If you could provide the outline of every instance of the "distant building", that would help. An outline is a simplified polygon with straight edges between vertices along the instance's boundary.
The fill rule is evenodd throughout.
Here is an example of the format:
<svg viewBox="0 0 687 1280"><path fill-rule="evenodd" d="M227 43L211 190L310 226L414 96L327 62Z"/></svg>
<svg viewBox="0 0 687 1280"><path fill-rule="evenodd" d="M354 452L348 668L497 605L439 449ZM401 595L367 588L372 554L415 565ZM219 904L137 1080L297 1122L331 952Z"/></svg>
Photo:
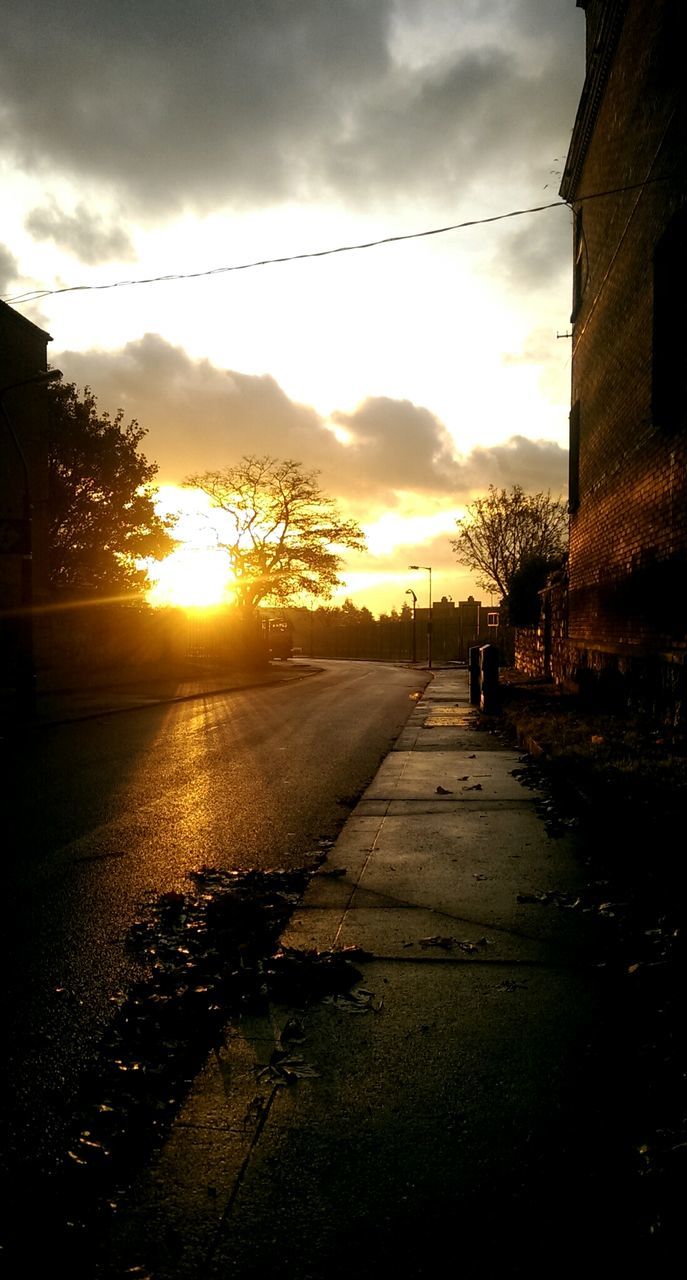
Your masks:
<svg viewBox="0 0 687 1280"><path fill-rule="evenodd" d="M684 62L687 6L672 0L576 0L586 12L587 38L586 75L560 191L574 210L572 345L572 405L570 422L568 671L581 682L599 677L632 699L676 712L684 693L687 652L687 367L682 319L687 292L687 101ZM665 610L665 599L675 601L675 608Z"/></svg>
<svg viewBox="0 0 687 1280"><path fill-rule="evenodd" d="M477 644L486 644L494 641L494 632L488 625L487 610L471 594L467 599L457 603L445 596L433 603L432 612L433 632L432 639L433 657L436 662L453 661L467 662L470 647ZM429 609L417 609L416 613L419 636L425 636Z"/></svg>

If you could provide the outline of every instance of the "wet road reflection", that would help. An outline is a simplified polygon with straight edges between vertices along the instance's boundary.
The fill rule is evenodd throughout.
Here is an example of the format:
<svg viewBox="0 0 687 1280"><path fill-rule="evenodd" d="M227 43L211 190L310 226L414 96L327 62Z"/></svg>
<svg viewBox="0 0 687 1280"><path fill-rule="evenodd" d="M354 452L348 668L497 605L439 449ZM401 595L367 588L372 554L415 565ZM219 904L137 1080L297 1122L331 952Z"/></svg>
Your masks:
<svg viewBox="0 0 687 1280"><path fill-rule="evenodd" d="M229 868L292 868L303 864L319 841L333 838L414 705L408 695L423 685L417 673L393 666L332 662L307 680L158 707L43 730L12 753L6 764L10 801L7 848L8 900L4 1018L11 1048L2 1094L9 1168L28 1151L48 1164L59 1146L63 1123L81 1068L93 1052L112 1014L111 995L127 988L139 973L123 941L146 895L185 889L189 870L204 864Z"/></svg>

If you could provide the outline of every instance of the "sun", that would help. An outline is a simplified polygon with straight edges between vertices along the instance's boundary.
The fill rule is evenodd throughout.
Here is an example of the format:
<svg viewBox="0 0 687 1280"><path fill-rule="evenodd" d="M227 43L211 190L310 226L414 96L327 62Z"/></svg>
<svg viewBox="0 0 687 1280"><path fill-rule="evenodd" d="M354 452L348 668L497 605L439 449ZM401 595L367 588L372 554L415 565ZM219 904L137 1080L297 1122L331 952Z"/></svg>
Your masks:
<svg viewBox="0 0 687 1280"><path fill-rule="evenodd" d="M213 548L198 548L191 545L182 545L163 560L149 567L150 587L147 594L149 603L158 606L166 605L186 607L209 608L232 599L225 554Z"/></svg>
<svg viewBox="0 0 687 1280"><path fill-rule="evenodd" d="M173 515L176 522L172 532L178 544L170 555L160 561L148 560L146 564L150 584L147 593L148 602L154 606L175 606L189 608L210 608L233 601L232 580L226 553L218 544L219 536L215 512L211 512L205 495L194 490L186 490L169 485L159 491L155 509L163 516Z"/></svg>

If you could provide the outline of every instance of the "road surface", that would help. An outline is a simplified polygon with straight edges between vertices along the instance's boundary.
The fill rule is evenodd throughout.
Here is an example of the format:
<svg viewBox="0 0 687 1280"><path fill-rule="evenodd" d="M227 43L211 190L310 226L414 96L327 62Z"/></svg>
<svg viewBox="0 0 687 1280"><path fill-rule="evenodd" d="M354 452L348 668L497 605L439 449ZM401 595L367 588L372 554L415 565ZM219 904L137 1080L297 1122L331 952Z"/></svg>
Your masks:
<svg viewBox="0 0 687 1280"><path fill-rule="evenodd" d="M188 871L205 864L234 868L291 868L305 864L337 831L399 732L426 677L405 668L365 663L323 662L319 674L288 683L133 710L121 714L46 728L11 748L3 765L8 799L5 858L7 872L4 1025L9 1035L9 1078L2 1088L3 1107L9 1106L9 1167L25 1154L48 1166L59 1148L65 1116L79 1076L112 1015L114 998L138 975L123 940L150 895L188 888Z"/></svg>

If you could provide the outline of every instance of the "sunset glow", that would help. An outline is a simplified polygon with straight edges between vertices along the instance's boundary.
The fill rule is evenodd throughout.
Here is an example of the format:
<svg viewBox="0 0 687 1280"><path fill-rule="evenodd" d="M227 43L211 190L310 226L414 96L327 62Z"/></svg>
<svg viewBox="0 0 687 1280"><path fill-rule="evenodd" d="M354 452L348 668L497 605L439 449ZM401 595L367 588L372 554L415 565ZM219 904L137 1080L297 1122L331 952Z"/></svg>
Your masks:
<svg viewBox="0 0 687 1280"><path fill-rule="evenodd" d="M163 560L147 562L150 585L148 599L152 605L208 608L233 601L227 553L219 543L221 536L221 513L212 509L205 494L169 484L160 488L156 507L159 515L175 520L173 534L178 544L172 553Z"/></svg>
<svg viewBox="0 0 687 1280"><path fill-rule="evenodd" d="M227 572L226 555L217 549L199 548L187 544L179 547L167 558L149 570L152 585L148 593L148 599L150 604L207 608L231 601L232 597Z"/></svg>
<svg viewBox="0 0 687 1280"><path fill-rule="evenodd" d="M446 5L445 0L303 6L246 3L176 7L174 23L160 23L156 6L119 7L106 0L64 6L15 4L0 53L3 111L10 125L0 143L4 200L0 258L0 291L7 302L54 336L49 358L77 387L91 386L102 410L138 421L147 433L143 448L163 484L181 496L184 477L234 465L247 454L294 460L318 472L323 490L368 532L368 556L346 560L344 592L376 613L404 604L408 563L432 564L437 592L458 598L479 589L449 548L455 517L490 485L561 494L567 482L571 213L556 192L584 71L584 20L572 0ZM224 597L207 507L195 532L176 534L197 556L175 555L156 577L155 595ZM98 31L105 30L112 77L102 84Z"/></svg>

